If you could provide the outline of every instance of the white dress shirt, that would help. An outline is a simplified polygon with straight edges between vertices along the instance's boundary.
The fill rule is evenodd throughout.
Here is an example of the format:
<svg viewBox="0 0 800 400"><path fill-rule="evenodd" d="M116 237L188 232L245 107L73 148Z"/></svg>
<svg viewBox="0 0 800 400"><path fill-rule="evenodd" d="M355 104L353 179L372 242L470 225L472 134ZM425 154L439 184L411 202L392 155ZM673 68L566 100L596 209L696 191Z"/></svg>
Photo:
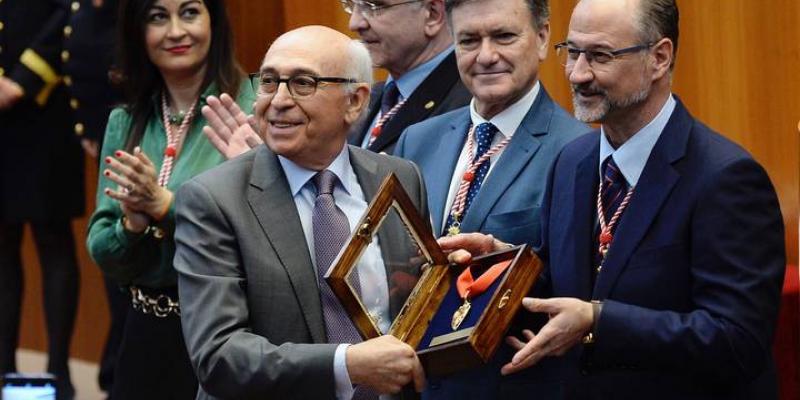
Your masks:
<svg viewBox="0 0 800 400"><path fill-rule="evenodd" d="M370 314L378 320L378 325L382 332L387 332L390 326L388 287L386 272L377 236L375 237L361 256L357 265L361 290L361 299ZM365 200L363 192L350 162L348 146L347 145L327 168L339 178L334 187L333 196L336 204L346 215L352 232L369 205ZM288 181L297 209L308 247L310 257L316 268L312 219L316 195L316 189L312 180L317 171L307 169L298 165L286 158L278 156L280 162ZM354 393L346 366L345 353L349 344L341 344L336 351L334 361L334 374L338 399L350 399Z"/></svg>

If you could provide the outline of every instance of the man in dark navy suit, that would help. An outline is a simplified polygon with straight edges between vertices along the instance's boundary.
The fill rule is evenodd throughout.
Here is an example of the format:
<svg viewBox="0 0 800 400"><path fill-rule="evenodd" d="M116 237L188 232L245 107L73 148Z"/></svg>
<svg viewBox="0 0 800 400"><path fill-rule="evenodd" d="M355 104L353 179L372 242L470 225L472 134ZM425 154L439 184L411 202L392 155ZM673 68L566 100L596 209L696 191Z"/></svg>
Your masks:
<svg viewBox="0 0 800 400"><path fill-rule="evenodd" d="M777 196L765 170L744 150L694 119L671 91L670 84L678 42L678 10L674 0L582 0L573 13L566 42L556 45L572 87L576 117L584 121L601 123L600 130L577 139L562 150L550 175L542 213L543 244L539 253L547 265L543 279L549 299L524 299L528 311L549 314L549 322L536 333L526 331L524 340L509 337L508 342L519 350L502 373L511 374L539 363L545 357L563 355L566 397L580 399L664 398L669 399L777 399L775 372L770 351L777 315L785 261L784 232ZM440 240L445 248L465 248L474 254L501 247L497 240L478 233ZM460 251L451 257L462 262L470 256Z"/></svg>

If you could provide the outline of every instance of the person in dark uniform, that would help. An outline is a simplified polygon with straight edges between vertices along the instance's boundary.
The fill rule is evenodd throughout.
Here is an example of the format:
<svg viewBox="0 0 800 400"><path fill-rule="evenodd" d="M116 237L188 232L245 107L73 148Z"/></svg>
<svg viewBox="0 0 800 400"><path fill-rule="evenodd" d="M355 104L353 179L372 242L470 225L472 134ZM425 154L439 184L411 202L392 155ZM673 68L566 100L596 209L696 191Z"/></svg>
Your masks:
<svg viewBox="0 0 800 400"><path fill-rule="evenodd" d="M121 102L121 93L113 82L119 79L118 73L113 72L115 63L114 53L118 0L81 0L75 2L79 6L72 6L66 24L63 29L64 49L61 53L65 81L69 83L67 87L70 96L69 104L73 112L72 127L86 153L96 159L101 145L109 115L113 107ZM98 383L100 388L108 393L113 385L114 368L122 335L122 330L129 306L129 298L123 290L109 278L104 279L111 322L99 366Z"/></svg>
<svg viewBox="0 0 800 400"><path fill-rule="evenodd" d="M68 399L74 397L68 369L69 348L77 307L79 279L71 220L84 212L83 152L71 128L68 99L61 74L62 29L68 12L66 2L52 0L1 0L0 5L0 133L4 142L0 149L0 373L16 371L15 351L18 344L23 281L21 258L21 246L24 225L28 224L32 231L42 269L44 306L49 352L47 370L58 377L59 398Z"/></svg>

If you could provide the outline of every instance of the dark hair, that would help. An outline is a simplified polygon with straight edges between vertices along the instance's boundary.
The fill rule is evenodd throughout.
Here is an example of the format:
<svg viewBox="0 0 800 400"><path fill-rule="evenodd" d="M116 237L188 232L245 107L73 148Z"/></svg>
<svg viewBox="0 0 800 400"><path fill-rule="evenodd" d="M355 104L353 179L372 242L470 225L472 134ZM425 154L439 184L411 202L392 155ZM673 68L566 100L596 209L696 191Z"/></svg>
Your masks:
<svg viewBox="0 0 800 400"><path fill-rule="evenodd" d="M538 29L548 22L550 16L548 0L524 0L530 11L533 18L533 26ZM451 14L452 10L466 3L473 1L482 1L480 0L445 0L445 8L449 25L452 29L452 19Z"/></svg>
<svg viewBox="0 0 800 400"><path fill-rule="evenodd" d="M120 72L122 76L122 84L126 97L126 107L132 118L132 122L125 144L126 151L130 151L141 142L148 121L153 115L152 97L165 90L163 80L158 70L148 57L145 41L145 35L149 12L156 0L121 0L119 6L117 41L117 48ZM214 81L220 90L230 94L235 98L244 72L237 62L234 54L232 32L223 0L202 0L209 12L211 31L211 41L207 61L206 75L201 86L201 91Z"/></svg>
<svg viewBox="0 0 800 400"><path fill-rule="evenodd" d="M679 11L675 0L641 0L638 18L638 28L642 37L640 39L646 43L653 43L663 38L667 38L671 40L673 44L673 58L669 69L673 69L678 48L679 28Z"/></svg>

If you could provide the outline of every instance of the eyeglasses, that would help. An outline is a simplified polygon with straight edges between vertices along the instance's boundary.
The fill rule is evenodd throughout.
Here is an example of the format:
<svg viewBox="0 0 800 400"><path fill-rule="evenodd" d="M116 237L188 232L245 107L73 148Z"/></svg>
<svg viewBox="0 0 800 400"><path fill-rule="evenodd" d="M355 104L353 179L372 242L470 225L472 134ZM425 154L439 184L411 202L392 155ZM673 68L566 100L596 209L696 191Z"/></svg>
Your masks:
<svg viewBox="0 0 800 400"><path fill-rule="evenodd" d="M386 10L397 6L425 1L423 0L410 0L392 4L377 4L372 2L360 0L339 0L343 8L346 13L352 15L357 10L366 18L376 18Z"/></svg>
<svg viewBox="0 0 800 400"><path fill-rule="evenodd" d="M570 68L574 66L581 54L584 54L587 62L593 68L606 66L624 55L639 52L648 49L654 45L654 43L643 44L616 50L607 50L609 51L581 49L570 47L565 41L555 45L557 55L562 65Z"/></svg>
<svg viewBox="0 0 800 400"><path fill-rule="evenodd" d="M320 77L304 74L292 76L288 78L280 78L278 75L253 73L250 77L253 87L259 95L274 95L278 90L280 83L286 83L289 91L293 98L300 98L312 96L320 85L328 85L358 83L355 79L336 77Z"/></svg>

